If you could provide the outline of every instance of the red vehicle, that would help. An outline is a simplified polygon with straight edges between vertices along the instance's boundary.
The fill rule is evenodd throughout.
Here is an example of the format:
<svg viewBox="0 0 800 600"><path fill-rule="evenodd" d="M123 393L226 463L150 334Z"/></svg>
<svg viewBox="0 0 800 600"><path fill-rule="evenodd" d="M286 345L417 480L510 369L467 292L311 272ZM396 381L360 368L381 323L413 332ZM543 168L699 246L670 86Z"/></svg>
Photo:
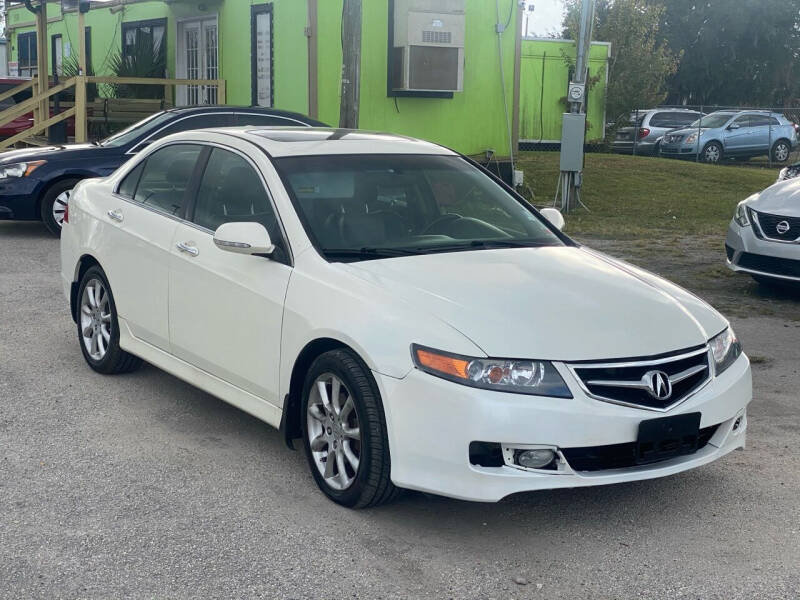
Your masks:
<svg viewBox="0 0 800 600"><path fill-rule="evenodd" d="M19 116L9 122L0 124L0 139L6 139L30 128L33 122L33 111ZM10 97L0 101L0 112L12 107L17 104L24 102L32 97L32 90L29 88L15 94ZM30 80L26 78L4 77L0 79L0 94L4 93L21 84ZM74 136L74 116L67 120L67 135ZM51 116L55 114L51 104Z"/></svg>

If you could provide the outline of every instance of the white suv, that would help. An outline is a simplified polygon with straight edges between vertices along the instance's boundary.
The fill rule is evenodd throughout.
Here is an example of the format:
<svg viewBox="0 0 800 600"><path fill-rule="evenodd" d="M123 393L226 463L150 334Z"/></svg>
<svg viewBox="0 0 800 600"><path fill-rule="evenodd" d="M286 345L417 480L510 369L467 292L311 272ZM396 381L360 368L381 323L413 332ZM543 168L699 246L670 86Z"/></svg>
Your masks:
<svg viewBox="0 0 800 600"><path fill-rule="evenodd" d="M710 462L745 444L746 408L752 397L750 365L726 319L697 297L649 273L580 246L559 232L564 220L553 208L541 213L466 158L433 144L389 135L326 129L244 129L190 131L161 139L109 177L81 182L72 197L61 240L63 285L77 324L77 340L88 364L100 374L134 370L143 359L283 430L288 443L302 437L313 477L327 496L345 506L360 507L386 502L404 487L470 500L495 501L519 491L613 483L665 476Z"/></svg>
<svg viewBox="0 0 800 600"><path fill-rule="evenodd" d="M781 283L796 284L800 282L800 180L796 178L777 182L761 192L752 195L738 204L728 230L725 244L728 267L735 271L749 274L760 283L769 284Z"/></svg>

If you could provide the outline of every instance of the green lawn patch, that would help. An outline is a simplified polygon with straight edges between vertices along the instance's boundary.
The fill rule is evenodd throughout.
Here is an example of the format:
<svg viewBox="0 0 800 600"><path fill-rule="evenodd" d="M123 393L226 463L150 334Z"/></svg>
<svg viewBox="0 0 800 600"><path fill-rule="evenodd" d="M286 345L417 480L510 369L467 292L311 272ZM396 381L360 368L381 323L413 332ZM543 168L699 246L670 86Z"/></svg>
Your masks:
<svg viewBox="0 0 800 600"><path fill-rule="evenodd" d="M700 164L678 160L595 153L586 155L581 198L591 212L582 208L566 216L566 233L617 239L650 238L655 234L663 240L670 234L723 234L738 202L774 183L779 169L762 169ZM534 203L539 207L552 205L559 174L559 154L555 152L520 152L517 165L525 172L525 181L535 194Z"/></svg>

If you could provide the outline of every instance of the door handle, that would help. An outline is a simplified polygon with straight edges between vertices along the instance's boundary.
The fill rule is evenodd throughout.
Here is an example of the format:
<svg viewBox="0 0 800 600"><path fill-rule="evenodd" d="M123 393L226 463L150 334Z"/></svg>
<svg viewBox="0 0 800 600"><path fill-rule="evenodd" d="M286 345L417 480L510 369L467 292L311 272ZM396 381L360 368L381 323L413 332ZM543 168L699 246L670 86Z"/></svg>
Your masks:
<svg viewBox="0 0 800 600"><path fill-rule="evenodd" d="M199 249L193 245L191 245L191 242L179 242L175 245L179 251L186 253L192 256L199 256Z"/></svg>
<svg viewBox="0 0 800 600"><path fill-rule="evenodd" d="M108 211L107 215L113 220L118 222L122 222L123 220L123 215L120 209L114 209L116 210L112 210Z"/></svg>

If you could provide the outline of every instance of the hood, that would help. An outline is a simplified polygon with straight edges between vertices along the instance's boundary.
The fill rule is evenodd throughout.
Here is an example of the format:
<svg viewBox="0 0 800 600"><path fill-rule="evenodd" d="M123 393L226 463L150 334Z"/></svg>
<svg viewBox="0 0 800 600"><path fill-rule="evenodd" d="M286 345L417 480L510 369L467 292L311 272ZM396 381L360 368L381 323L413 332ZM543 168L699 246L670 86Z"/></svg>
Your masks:
<svg viewBox="0 0 800 600"><path fill-rule="evenodd" d="M778 182L761 192L752 199L747 200L747 206L756 210L785 216L796 217L800 217L800 177Z"/></svg>
<svg viewBox="0 0 800 600"><path fill-rule="evenodd" d="M670 130L663 135L681 135L685 136L694 133L698 132L698 128L681 128L683 129ZM701 135L710 129L706 127L704 127L699 130Z"/></svg>
<svg viewBox="0 0 800 600"><path fill-rule="evenodd" d="M727 322L716 311L693 295L653 275L584 248L566 247L489 250L435 254L352 263L345 265L353 274L383 288L390 294L434 315L457 329L490 356L505 358L530 358L572 361L650 356L701 345L725 328Z"/></svg>
<svg viewBox="0 0 800 600"><path fill-rule="evenodd" d="M69 144L67 145L28 148L3 152L0 156L0 164L6 164L24 161L41 160L47 160L53 157L54 153L59 153L59 156L65 155L69 153L70 158L78 158L88 150L97 150L98 146L91 144Z"/></svg>

